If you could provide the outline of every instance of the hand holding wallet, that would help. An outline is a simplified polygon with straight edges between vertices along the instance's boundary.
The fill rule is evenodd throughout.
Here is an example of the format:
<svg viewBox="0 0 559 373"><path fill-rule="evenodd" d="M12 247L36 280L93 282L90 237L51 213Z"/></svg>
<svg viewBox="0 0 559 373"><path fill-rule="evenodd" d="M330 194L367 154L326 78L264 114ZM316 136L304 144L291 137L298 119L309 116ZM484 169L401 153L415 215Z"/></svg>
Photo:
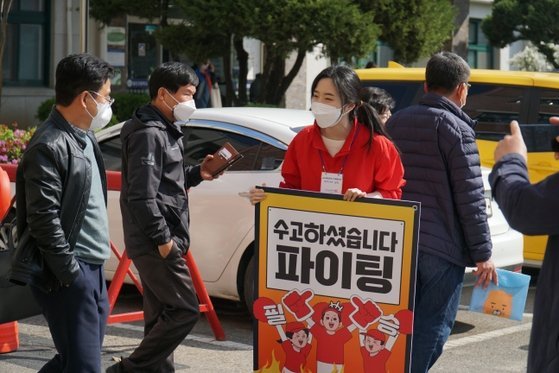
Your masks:
<svg viewBox="0 0 559 373"><path fill-rule="evenodd" d="M219 149L213 154L213 158L206 162L205 166L208 172L214 177L215 177L225 170L238 161L243 158L243 155L238 152L228 141Z"/></svg>

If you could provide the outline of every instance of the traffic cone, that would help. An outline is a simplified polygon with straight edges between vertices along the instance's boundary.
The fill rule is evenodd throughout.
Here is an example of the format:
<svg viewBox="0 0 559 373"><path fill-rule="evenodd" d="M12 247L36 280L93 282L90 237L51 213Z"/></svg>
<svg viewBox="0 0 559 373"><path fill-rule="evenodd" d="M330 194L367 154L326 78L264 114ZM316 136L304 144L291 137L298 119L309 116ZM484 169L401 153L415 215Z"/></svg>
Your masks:
<svg viewBox="0 0 559 373"><path fill-rule="evenodd" d="M19 342L18 325L17 321L1 324L0 325L0 353L5 353L12 352L17 350L19 346Z"/></svg>
<svg viewBox="0 0 559 373"><path fill-rule="evenodd" d="M17 321L1 324L0 325L0 353L6 353L14 351L18 349L19 345L18 325ZM10 206L11 200L11 196L10 181L7 172L0 167L0 217L4 217L5 214Z"/></svg>

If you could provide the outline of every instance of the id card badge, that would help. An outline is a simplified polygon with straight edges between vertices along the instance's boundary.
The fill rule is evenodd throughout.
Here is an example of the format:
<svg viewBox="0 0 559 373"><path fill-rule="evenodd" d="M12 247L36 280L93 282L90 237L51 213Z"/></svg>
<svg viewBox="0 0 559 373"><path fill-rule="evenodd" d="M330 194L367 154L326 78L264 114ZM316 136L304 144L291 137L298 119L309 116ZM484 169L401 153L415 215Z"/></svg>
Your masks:
<svg viewBox="0 0 559 373"><path fill-rule="evenodd" d="M342 190L343 178L343 174L335 173L322 172L320 192L325 193L337 194L341 194Z"/></svg>

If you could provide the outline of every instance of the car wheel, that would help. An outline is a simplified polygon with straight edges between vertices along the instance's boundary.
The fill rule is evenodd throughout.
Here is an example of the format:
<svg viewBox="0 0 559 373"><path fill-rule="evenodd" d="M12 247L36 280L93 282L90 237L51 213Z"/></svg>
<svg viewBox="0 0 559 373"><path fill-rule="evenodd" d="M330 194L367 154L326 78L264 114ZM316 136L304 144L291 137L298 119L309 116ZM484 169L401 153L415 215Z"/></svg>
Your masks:
<svg viewBox="0 0 559 373"><path fill-rule="evenodd" d="M256 265L254 256L252 256L249 261L245 271L244 281L243 286L243 293L245 304L250 314L253 315L253 305L255 293L255 276L256 270L255 265Z"/></svg>

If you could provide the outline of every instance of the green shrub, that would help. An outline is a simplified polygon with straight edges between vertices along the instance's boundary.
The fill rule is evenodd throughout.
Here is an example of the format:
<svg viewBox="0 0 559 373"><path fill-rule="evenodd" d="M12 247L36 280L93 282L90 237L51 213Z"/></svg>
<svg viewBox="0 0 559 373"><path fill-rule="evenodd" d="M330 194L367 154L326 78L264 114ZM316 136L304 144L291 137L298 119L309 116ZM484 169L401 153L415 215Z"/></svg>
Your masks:
<svg viewBox="0 0 559 373"><path fill-rule="evenodd" d="M45 121L48 117L54 104L55 104L55 98L51 98L42 102L38 108L36 117L38 118L40 122L41 122Z"/></svg>
<svg viewBox="0 0 559 373"><path fill-rule="evenodd" d="M130 119L132 115L137 108L150 102L149 95L141 93L131 93L122 92L118 93L110 94L115 100L112 106L114 115L117 119L117 123L123 121Z"/></svg>

